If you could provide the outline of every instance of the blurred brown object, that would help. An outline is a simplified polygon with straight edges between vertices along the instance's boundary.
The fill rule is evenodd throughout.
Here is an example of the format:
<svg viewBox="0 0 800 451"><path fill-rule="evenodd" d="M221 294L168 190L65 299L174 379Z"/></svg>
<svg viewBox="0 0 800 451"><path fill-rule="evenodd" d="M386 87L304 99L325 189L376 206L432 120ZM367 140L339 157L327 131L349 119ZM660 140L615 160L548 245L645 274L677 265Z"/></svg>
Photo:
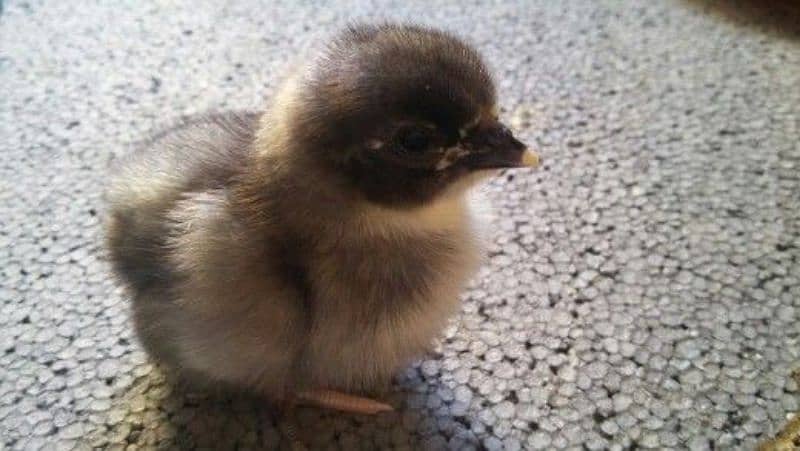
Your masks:
<svg viewBox="0 0 800 451"><path fill-rule="evenodd" d="M796 0L683 0L711 14L719 15L727 20L740 24L763 27L764 31L796 39L800 38L800 1Z"/></svg>
<svg viewBox="0 0 800 451"><path fill-rule="evenodd" d="M784 428L776 437L761 444L758 449L760 451L790 451L800 449L800 413L797 413L786 425Z"/></svg>
<svg viewBox="0 0 800 451"><path fill-rule="evenodd" d="M773 438L762 443L757 450L761 451L790 451L800 449L800 412L796 412L780 432ZM790 376L799 387L800 385L800 367L792 371Z"/></svg>

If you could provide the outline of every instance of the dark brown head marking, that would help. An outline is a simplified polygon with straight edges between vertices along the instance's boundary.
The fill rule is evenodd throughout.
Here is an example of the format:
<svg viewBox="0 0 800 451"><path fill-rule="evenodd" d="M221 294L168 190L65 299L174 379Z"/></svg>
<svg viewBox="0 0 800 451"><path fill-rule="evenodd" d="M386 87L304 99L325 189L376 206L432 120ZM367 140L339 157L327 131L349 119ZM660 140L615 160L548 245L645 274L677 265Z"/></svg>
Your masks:
<svg viewBox="0 0 800 451"><path fill-rule="evenodd" d="M451 183L472 170L515 165L524 147L497 122L495 88L489 73L477 51L449 33L424 27L384 24L380 25L354 25L342 32L318 59L301 83L296 121L290 138L332 169L341 173L368 199L385 205L412 206L429 201Z"/></svg>

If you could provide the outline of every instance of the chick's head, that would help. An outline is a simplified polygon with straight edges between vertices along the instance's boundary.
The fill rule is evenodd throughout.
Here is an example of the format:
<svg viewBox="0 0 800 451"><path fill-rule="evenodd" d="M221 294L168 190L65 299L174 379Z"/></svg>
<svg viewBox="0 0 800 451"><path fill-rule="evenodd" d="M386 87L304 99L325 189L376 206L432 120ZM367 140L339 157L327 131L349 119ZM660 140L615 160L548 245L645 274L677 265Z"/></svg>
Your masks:
<svg viewBox="0 0 800 451"><path fill-rule="evenodd" d="M449 189L469 186L471 181L496 169L536 165L539 159L499 121L494 83L481 57L474 48L449 33L424 27L385 24L351 26L335 38L312 64L299 83L291 138L328 168L338 173L370 201L391 206L415 206L429 202Z"/></svg>

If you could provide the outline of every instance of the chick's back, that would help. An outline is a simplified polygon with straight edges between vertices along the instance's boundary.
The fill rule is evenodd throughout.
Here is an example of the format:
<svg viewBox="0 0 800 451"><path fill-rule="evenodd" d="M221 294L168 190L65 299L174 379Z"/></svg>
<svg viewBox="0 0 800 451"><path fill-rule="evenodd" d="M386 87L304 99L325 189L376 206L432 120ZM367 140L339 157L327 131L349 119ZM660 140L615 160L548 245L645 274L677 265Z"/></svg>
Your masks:
<svg viewBox="0 0 800 451"><path fill-rule="evenodd" d="M164 288L170 281L171 272L166 262L166 241L169 234L169 215L179 201L185 198L188 194L224 188L245 162L248 149L253 141L259 115L255 113L244 112L219 115L208 115L185 120L180 124L155 135L138 149L115 163L107 197L110 212L107 227L107 239L112 263L117 274L135 293L160 284Z"/></svg>
<svg viewBox="0 0 800 451"><path fill-rule="evenodd" d="M118 163L107 194L109 209L106 237L112 265L116 274L129 289L138 338L150 354L196 382L222 382L228 385L251 387L265 394L279 396L290 369L294 345L299 342L294 327L302 322L294 305L299 295L279 277L271 277L261 265L264 260L259 243L250 239L230 212L228 199L231 186L249 158L259 115L250 113L233 113L189 119L179 126L157 135L143 147Z"/></svg>

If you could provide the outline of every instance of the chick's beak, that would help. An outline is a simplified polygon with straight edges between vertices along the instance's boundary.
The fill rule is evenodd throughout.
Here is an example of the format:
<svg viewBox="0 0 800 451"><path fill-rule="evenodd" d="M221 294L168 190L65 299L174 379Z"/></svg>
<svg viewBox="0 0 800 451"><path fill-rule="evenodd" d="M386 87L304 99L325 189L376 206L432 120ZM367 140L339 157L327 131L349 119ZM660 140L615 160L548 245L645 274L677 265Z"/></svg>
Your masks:
<svg viewBox="0 0 800 451"><path fill-rule="evenodd" d="M534 168L539 165L539 157L537 153L530 149L523 143L514 137L511 131L499 121L493 121L487 124L481 124L465 138L466 143L471 150L470 154L467 158L467 164L474 169L491 169L527 167Z"/></svg>

